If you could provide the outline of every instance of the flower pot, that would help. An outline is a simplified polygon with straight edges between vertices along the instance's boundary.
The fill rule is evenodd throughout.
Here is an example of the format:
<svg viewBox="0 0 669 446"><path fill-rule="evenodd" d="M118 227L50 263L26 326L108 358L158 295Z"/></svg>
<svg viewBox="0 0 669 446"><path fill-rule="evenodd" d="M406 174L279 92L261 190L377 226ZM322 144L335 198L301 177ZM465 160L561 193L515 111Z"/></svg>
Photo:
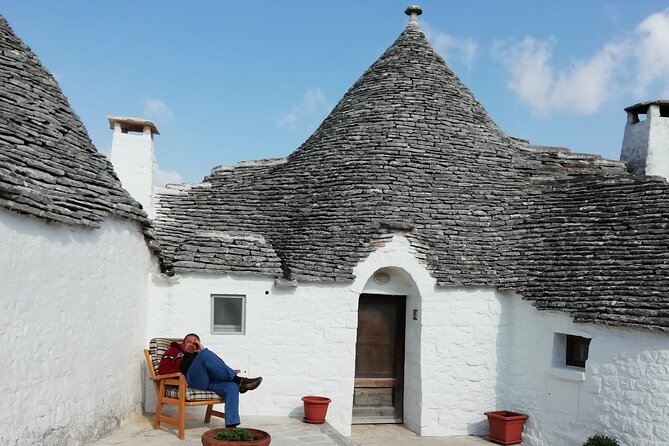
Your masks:
<svg viewBox="0 0 669 446"><path fill-rule="evenodd" d="M261 430L249 428L243 428L250 433L254 440L247 441L225 440L218 440L213 438L221 431L230 430L230 428L219 428L206 431L201 437L202 446L266 446L270 444L271 440L270 434Z"/></svg>
<svg viewBox="0 0 669 446"><path fill-rule="evenodd" d="M325 422L325 417L327 412L328 406L331 401L329 398L318 396L305 396L301 398L304 403L304 416L303 421L308 423L317 424L321 424Z"/></svg>
<svg viewBox="0 0 669 446"><path fill-rule="evenodd" d="M522 443L521 435L525 421L528 419L528 415L507 411L493 411L484 413L488 418L490 436L489 440L496 443L504 445L510 445Z"/></svg>

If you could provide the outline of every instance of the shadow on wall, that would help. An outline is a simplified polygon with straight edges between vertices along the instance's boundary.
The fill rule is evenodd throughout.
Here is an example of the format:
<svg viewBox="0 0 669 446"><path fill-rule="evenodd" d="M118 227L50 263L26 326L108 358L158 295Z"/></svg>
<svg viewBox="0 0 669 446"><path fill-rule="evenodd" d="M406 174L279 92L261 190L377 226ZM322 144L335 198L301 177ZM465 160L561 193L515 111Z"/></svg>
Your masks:
<svg viewBox="0 0 669 446"><path fill-rule="evenodd" d="M477 422L468 424L467 431L470 435L486 435L489 431L487 418L483 413L487 411L506 410L513 410L518 408L510 406L507 394L509 387L509 371L511 354L512 322L512 299L515 297L513 293L497 291L496 294L499 305L500 312L495 340L496 350L496 381L494 389L495 393L495 400L494 407L482 408L480 412L481 420Z"/></svg>

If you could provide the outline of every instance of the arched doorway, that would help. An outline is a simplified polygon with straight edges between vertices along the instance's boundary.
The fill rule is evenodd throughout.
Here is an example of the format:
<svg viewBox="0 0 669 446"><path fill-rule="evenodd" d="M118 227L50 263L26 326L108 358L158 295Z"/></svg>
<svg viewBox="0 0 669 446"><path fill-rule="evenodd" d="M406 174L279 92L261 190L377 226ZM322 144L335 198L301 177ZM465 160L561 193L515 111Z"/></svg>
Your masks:
<svg viewBox="0 0 669 446"><path fill-rule="evenodd" d="M359 300L353 409L353 424L382 423L403 423L404 364L406 296L362 293Z"/></svg>

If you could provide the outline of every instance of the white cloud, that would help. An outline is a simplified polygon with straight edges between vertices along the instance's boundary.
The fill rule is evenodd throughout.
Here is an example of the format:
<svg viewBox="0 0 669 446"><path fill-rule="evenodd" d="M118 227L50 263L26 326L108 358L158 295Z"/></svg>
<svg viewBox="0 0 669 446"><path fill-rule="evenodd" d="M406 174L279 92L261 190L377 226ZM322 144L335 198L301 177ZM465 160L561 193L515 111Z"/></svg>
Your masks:
<svg viewBox="0 0 669 446"><path fill-rule="evenodd" d="M163 123L170 122L174 121L174 115L170 109L162 100L153 98L147 98L144 102L143 110L144 116L154 121Z"/></svg>
<svg viewBox="0 0 669 446"><path fill-rule="evenodd" d="M543 41L528 37L520 42L498 41L493 44L492 54L501 60L510 75L507 87L516 93L521 102L530 106L538 115L547 115L551 112L558 111L582 114L590 114L598 111L605 102L619 96L631 94L638 98L647 94L664 96L664 92L669 91L669 10L651 15L640 23L633 35L609 41L589 58L573 62L569 68L556 69L549 63L556 43L554 39Z"/></svg>
<svg viewBox="0 0 669 446"><path fill-rule="evenodd" d="M518 43L505 41L493 43L493 52L502 62L511 76L506 86L516 93L522 102L528 105L539 115L546 115L553 111L562 111L580 114L588 114L596 112L609 97L614 89L617 72L628 52L626 43L611 43L601 49L589 59L574 62L568 69L557 71L549 64L553 49L556 43L553 39L546 41L541 41L528 37Z"/></svg>
<svg viewBox="0 0 669 446"><path fill-rule="evenodd" d="M319 88L314 88L307 91L304 96L302 104L302 108L307 114L311 114L320 110L326 106L326 97L323 91Z"/></svg>
<svg viewBox="0 0 669 446"><path fill-rule="evenodd" d="M525 38L522 42L513 44L505 41L496 41L493 45L493 53L501 59L511 76L507 86L518 95L521 101L537 109L541 109L550 94L553 73L548 64L551 54L552 42L547 41L541 42L531 38Z"/></svg>
<svg viewBox="0 0 669 446"><path fill-rule="evenodd" d="M642 93L651 86L654 82L661 82L665 92L669 87L669 8L667 10L653 14L644 20L636 29L638 37L635 42L633 50L638 70L637 77L640 92Z"/></svg>
<svg viewBox="0 0 669 446"><path fill-rule="evenodd" d="M157 165L154 172L153 181L153 187L163 187L167 184L172 184L170 183L179 184L184 182L180 174L174 170L170 171L161 170Z"/></svg>
<svg viewBox="0 0 669 446"><path fill-rule="evenodd" d="M299 104L293 106L291 110L283 114L275 121L275 125L280 128L295 128L297 125L305 120L315 116L320 116L328 107L326 96L322 89L316 87L306 91L302 99Z"/></svg>
<svg viewBox="0 0 669 446"><path fill-rule="evenodd" d="M276 126L280 128L291 127L295 125L299 120L299 118L296 113L292 112L288 112L280 117L276 122Z"/></svg>
<svg viewBox="0 0 669 446"><path fill-rule="evenodd" d="M478 53L478 45L473 39L461 39L433 29L425 23L421 23L421 28L435 50L445 59L447 63L451 60L456 58L462 62L468 67L471 67Z"/></svg>

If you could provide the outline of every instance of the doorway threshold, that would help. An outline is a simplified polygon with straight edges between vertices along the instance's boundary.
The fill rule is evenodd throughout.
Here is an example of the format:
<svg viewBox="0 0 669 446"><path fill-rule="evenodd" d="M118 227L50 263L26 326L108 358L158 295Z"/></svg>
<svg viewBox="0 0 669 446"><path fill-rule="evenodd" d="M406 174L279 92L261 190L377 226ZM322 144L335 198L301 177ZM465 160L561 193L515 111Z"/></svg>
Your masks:
<svg viewBox="0 0 669 446"><path fill-rule="evenodd" d="M393 417L373 417L356 417L352 419L352 425L378 424L402 424L402 419Z"/></svg>

